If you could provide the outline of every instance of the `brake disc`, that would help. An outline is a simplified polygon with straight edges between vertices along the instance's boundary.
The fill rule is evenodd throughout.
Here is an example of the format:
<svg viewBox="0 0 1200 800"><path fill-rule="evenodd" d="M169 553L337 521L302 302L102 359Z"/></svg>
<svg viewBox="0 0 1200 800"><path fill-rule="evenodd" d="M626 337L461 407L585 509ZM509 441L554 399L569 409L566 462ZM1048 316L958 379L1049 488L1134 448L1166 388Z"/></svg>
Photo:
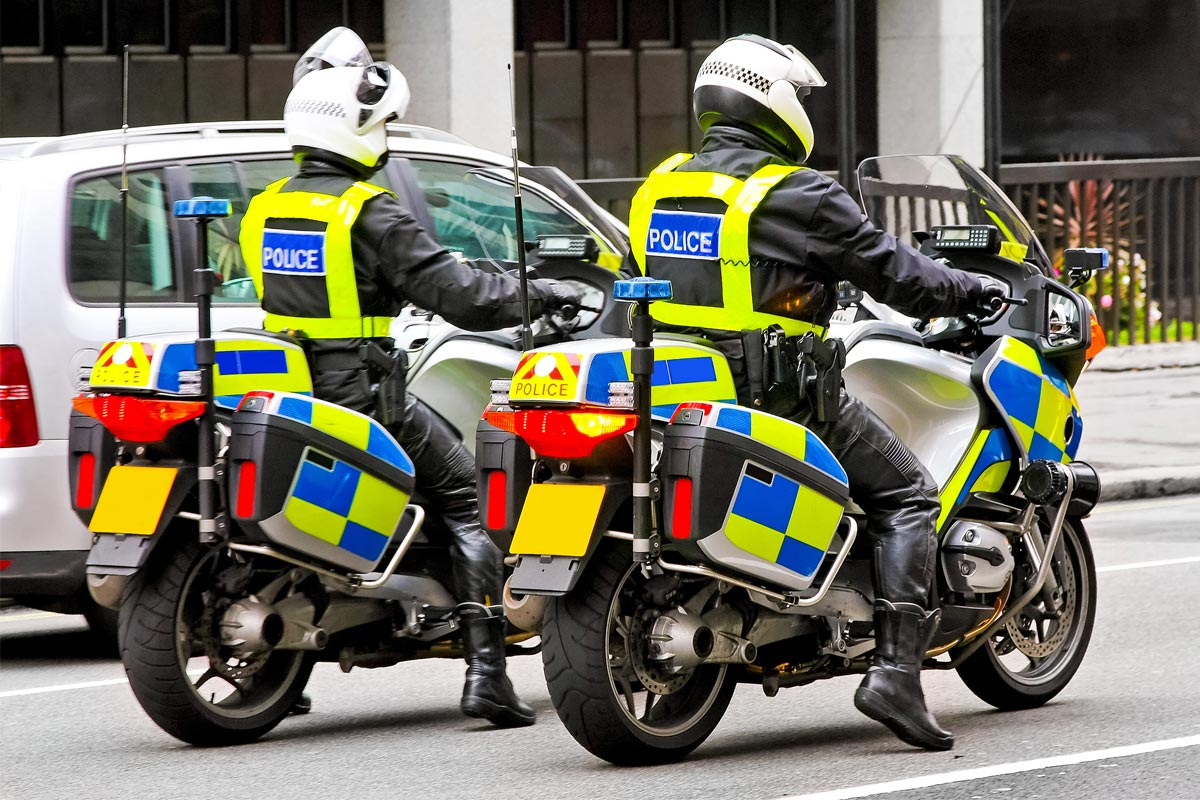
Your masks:
<svg viewBox="0 0 1200 800"><path fill-rule="evenodd" d="M1054 626L1052 633L1044 640L1039 639L1032 621L1019 614L1006 624L1005 629L1013 646L1024 655L1031 658L1042 659L1052 655L1063 644L1073 627L1076 609L1076 575L1070 560L1064 557L1060 574L1060 588L1064 596L1064 600L1059 617L1051 622Z"/></svg>

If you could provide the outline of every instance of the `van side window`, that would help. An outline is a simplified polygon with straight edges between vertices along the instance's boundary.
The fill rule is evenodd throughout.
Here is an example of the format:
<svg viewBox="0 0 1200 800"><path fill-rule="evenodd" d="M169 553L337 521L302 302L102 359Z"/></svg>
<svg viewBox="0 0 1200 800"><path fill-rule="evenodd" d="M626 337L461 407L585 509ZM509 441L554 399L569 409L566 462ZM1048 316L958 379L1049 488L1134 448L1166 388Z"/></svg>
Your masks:
<svg viewBox="0 0 1200 800"><path fill-rule="evenodd" d="M513 184L486 170L471 165L414 158L410 160L436 229L436 238L443 247L468 259L517 260L517 238L515 234ZM529 241L543 234L590 234L589 230L574 218L536 193L527 192L523 194L524 240ZM598 241L602 252L610 250L605 243Z"/></svg>
<svg viewBox="0 0 1200 800"><path fill-rule="evenodd" d="M71 196L68 262L68 279L73 296L84 302L113 303L118 301L122 259L122 210L120 174L84 179L74 185ZM127 263L127 300L132 303L174 302L180 300L173 267L171 233L168 222L167 195L161 170L131 171L128 176L128 247L125 252Z"/></svg>
<svg viewBox="0 0 1200 800"><path fill-rule="evenodd" d="M232 200L232 216L213 220L208 226L208 266L218 275L218 285L213 297L215 303L238 303L257 304L257 298L240 250L239 235L240 225L250 198L261 191L270 183L292 173L296 165L289 159L244 162L239 165L229 162L188 165L187 170L191 196L207 196ZM237 166L241 166L242 178L238 175Z"/></svg>

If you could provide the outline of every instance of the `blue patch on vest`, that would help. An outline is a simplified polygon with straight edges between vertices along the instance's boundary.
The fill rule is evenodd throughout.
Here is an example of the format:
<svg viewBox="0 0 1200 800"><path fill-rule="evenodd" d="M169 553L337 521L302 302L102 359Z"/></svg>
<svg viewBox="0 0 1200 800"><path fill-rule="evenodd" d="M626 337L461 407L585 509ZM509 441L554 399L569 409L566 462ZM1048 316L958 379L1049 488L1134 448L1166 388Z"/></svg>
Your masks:
<svg viewBox="0 0 1200 800"><path fill-rule="evenodd" d="M656 210L652 212L646 241L646 255L707 259L719 259L721 225L723 221L723 215L688 212Z"/></svg>
<svg viewBox="0 0 1200 800"><path fill-rule="evenodd" d="M262 268L264 272L292 275L325 275L325 233L269 229L264 229L262 252Z"/></svg>

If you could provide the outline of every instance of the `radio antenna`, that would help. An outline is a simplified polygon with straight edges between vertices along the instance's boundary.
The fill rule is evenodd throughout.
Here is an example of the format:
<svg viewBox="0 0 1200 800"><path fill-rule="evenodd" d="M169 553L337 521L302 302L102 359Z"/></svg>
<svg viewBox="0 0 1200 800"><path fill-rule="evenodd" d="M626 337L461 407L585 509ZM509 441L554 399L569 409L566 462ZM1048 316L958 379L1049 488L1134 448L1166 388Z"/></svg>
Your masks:
<svg viewBox="0 0 1200 800"><path fill-rule="evenodd" d="M514 210L516 230L518 264L522 311L521 335L522 349L526 351L532 349L533 344L531 324L523 222L522 201L520 183L515 103L515 82L511 63L508 63L508 74L510 93L511 133L511 143L514 179Z"/></svg>
<svg viewBox="0 0 1200 800"><path fill-rule="evenodd" d="M128 269L128 187L127 152L128 111L129 65L130 47L127 43L123 48L122 103L122 153L120 197L121 201L121 234L122 240L119 287L119 311L117 333L117 338L125 338L127 329L126 316Z"/></svg>

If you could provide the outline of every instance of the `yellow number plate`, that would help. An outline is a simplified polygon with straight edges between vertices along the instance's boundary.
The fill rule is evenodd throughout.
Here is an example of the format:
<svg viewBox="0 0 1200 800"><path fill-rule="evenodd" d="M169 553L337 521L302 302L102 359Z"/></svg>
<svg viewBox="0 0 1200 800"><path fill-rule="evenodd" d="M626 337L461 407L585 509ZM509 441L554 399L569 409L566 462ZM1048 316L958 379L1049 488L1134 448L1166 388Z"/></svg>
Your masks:
<svg viewBox="0 0 1200 800"><path fill-rule="evenodd" d="M99 501L89 526L90 530L97 533L114 533L151 535L155 533L178 472L177 468L129 466L118 466L112 468L104 484Z"/></svg>
<svg viewBox="0 0 1200 800"><path fill-rule="evenodd" d="M512 554L571 556L582 556L587 550L605 492L605 486L573 484L535 484L530 489L525 501L511 547Z"/></svg>

